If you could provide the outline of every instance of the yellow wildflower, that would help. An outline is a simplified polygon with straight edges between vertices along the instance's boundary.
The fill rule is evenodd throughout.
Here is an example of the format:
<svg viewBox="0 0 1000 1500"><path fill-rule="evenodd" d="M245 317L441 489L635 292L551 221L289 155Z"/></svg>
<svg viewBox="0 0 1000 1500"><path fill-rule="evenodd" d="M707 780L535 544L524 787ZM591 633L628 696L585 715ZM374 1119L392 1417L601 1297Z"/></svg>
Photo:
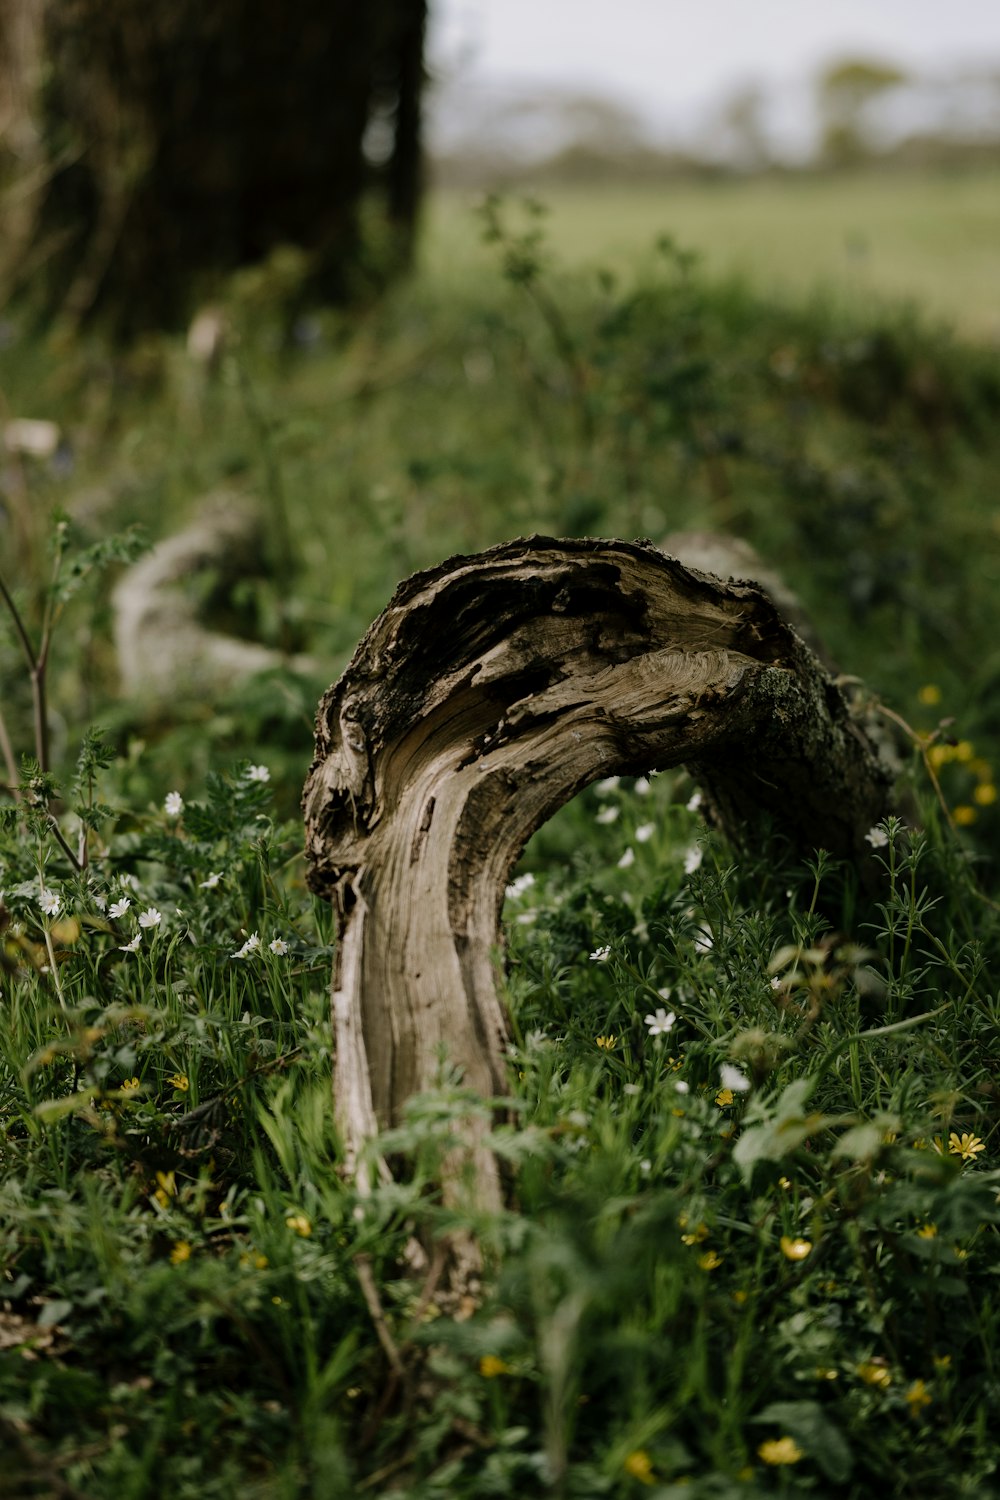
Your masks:
<svg viewBox="0 0 1000 1500"><path fill-rule="evenodd" d="M954 758L953 746L938 743L931 746L927 751L927 760L932 769L937 770Z"/></svg>
<svg viewBox="0 0 1000 1500"><path fill-rule="evenodd" d="M176 1265L184 1263L190 1258L192 1251L190 1243L184 1240L180 1240L175 1243L171 1250L170 1259L171 1264Z"/></svg>
<svg viewBox="0 0 1000 1500"><path fill-rule="evenodd" d="M306 1238L311 1236L312 1232L312 1226L308 1217L301 1213L295 1213L286 1217L286 1225L301 1237Z"/></svg>
<svg viewBox="0 0 1000 1500"><path fill-rule="evenodd" d="M155 1177L158 1185L154 1192L153 1196L162 1209L168 1206L170 1198L176 1196L175 1174L172 1170L167 1172L156 1171Z"/></svg>
<svg viewBox="0 0 1000 1500"><path fill-rule="evenodd" d="M699 1267L704 1271L709 1272L717 1268L722 1264L722 1257L713 1250L708 1250L699 1257L698 1262Z"/></svg>
<svg viewBox="0 0 1000 1500"><path fill-rule="evenodd" d="M986 1149L983 1141L972 1133L959 1134L953 1131L949 1135L948 1149L950 1154L958 1155L964 1161L975 1160L975 1156Z"/></svg>
<svg viewBox="0 0 1000 1500"><path fill-rule="evenodd" d="M133 1077L124 1081L120 1085L120 1092L128 1092L140 1088L140 1081L137 1077Z"/></svg>
<svg viewBox="0 0 1000 1500"><path fill-rule="evenodd" d="M936 1225L928 1222L922 1225L917 1231L918 1237L928 1240L935 1238L938 1232Z"/></svg>
<svg viewBox="0 0 1000 1500"><path fill-rule="evenodd" d="M708 1226L703 1222L698 1223L693 1229L687 1229L688 1221L687 1215L683 1214L678 1219L679 1226L686 1231L681 1237L683 1243L689 1246L703 1242L708 1236Z"/></svg>
<svg viewBox="0 0 1000 1500"><path fill-rule="evenodd" d="M942 693L940 688L937 684L929 683L924 685L918 690L917 697L919 702L925 706L936 706L942 701Z"/></svg>
<svg viewBox="0 0 1000 1500"><path fill-rule="evenodd" d="M954 748L954 758L961 763L966 764L972 761L975 756L974 748L971 742L967 740L960 740Z"/></svg>
<svg viewBox="0 0 1000 1500"><path fill-rule="evenodd" d="M922 1408L932 1403L932 1398L927 1389L925 1382L920 1378L911 1383L905 1394L905 1398L910 1409L911 1416L918 1416Z"/></svg>
<svg viewBox="0 0 1000 1500"><path fill-rule="evenodd" d="M933 1355L933 1362L937 1370L945 1370L949 1368L952 1362L951 1354Z"/></svg>
<svg viewBox="0 0 1000 1500"><path fill-rule="evenodd" d="M976 808L966 804L960 804L953 809L952 815L954 823L958 826L963 827L971 826L977 820L978 814Z"/></svg>
<svg viewBox="0 0 1000 1500"><path fill-rule="evenodd" d="M720 1089L715 1098L715 1102L721 1109L732 1105L734 1100L734 1094L732 1090L727 1088Z"/></svg>
<svg viewBox="0 0 1000 1500"><path fill-rule="evenodd" d="M864 1383L884 1390L892 1384L892 1375L884 1361L878 1358L857 1365L857 1374Z"/></svg>
<svg viewBox="0 0 1000 1500"><path fill-rule="evenodd" d="M648 1453L644 1450L637 1450L630 1453L624 1461L623 1466L625 1472L642 1483L649 1485L654 1483L652 1463Z"/></svg>
<svg viewBox="0 0 1000 1500"><path fill-rule="evenodd" d="M481 1376L488 1379L494 1378L510 1372L510 1368L504 1360L492 1354L486 1354L480 1359L479 1368Z"/></svg>
<svg viewBox="0 0 1000 1500"><path fill-rule="evenodd" d="M595 1040L597 1047L603 1050L612 1050L616 1044L617 1038L615 1034L597 1036Z"/></svg>
<svg viewBox="0 0 1000 1500"><path fill-rule="evenodd" d="M732 1292L732 1299L738 1305L742 1305L746 1303L749 1295L747 1291L742 1289L739 1289Z"/></svg>
<svg viewBox="0 0 1000 1500"><path fill-rule="evenodd" d="M168 1082L175 1090L186 1092L189 1088L189 1081L187 1075L182 1073L175 1073L169 1077Z"/></svg>
<svg viewBox="0 0 1000 1500"><path fill-rule="evenodd" d="M981 806L991 806L997 801L997 787L991 782L983 782L974 789L973 794L974 801Z"/></svg>
<svg viewBox="0 0 1000 1500"><path fill-rule="evenodd" d="M778 1180L778 1185L782 1190L787 1191L792 1188L792 1181L786 1176L782 1175Z"/></svg>
<svg viewBox="0 0 1000 1500"><path fill-rule="evenodd" d="M766 1464L774 1466L789 1465L796 1463L802 1459L804 1454L792 1437L787 1435L780 1438L768 1440L760 1444L758 1448L758 1455Z"/></svg>
<svg viewBox="0 0 1000 1500"><path fill-rule="evenodd" d="M802 1238L794 1238L783 1234L780 1239L780 1247L783 1254L787 1259L794 1261L801 1261L808 1257L813 1247L811 1242Z"/></svg>

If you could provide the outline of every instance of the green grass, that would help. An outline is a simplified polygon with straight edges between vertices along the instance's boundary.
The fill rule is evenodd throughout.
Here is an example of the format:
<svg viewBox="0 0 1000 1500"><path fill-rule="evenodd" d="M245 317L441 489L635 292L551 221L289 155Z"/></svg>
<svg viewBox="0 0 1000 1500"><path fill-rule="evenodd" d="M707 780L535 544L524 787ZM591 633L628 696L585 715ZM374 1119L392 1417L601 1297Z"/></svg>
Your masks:
<svg viewBox="0 0 1000 1500"><path fill-rule="evenodd" d="M5 479L10 542L0 566L35 641L78 552L137 521L164 534L211 488L232 484L284 509L295 544L292 577L244 579L231 606L266 640L294 638L320 660L320 681L259 680L214 703L127 704L116 698L104 558L61 605L48 672L59 792L28 769L29 804L0 803L0 1433L8 1491L17 1497L499 1497L986 1496L998 1494L998 959L995 770L1000 754L1000 539L995 518L1000 385L993 357L898 312L764 299L742 282L707 281L675 247L609 282L548 259L529 222L493 247L508 275L470 271L447 286L436 269L355 320L324 312L305 347L288 340L284 303L267 275L236 284L227 303L236 338L213 377L168 339L113 359L95 343L55 350L18 326L6 357L7 410L60 421L69 444L59 463L15 463ZM706 827L682 773L590 788L535 836L506 909L512 1110L492 1134L509 1179L508 1209L485 1220L439 1203L438 1165L470 1118L491 1118L447 1071L384 1143L400 1170L366 1199L342 1174L330 1099L332 913L306 893L296 799L311 753L311 706L403 574L524 531L658 536L690 524L738 530L793 582L846 672L862 674L893 716L904 819L885 828L880 885L869 899L827 858L792 866L773 848L740 858ZM480 1300L456 1313L404 1268L408 1247L458 1223L478 1232L486 1259ZM18 751L32 748L30 700L12 631L0 636L3 717ZM47 591L55 508L71 513L55 595Z"/></svg>
<svg viewBox="0 0 1000 1500"><path fill-rule="evenodd" d="M760 293L784 300L818 292L868 312L879 299L913 304L967 336L996 346L1000 333L1000 175L979 169L936 174L871 171L833 176L782 177L701 183L543 188L539 195L549 208L548 232L560 260L569 266L631 269L645 258L658 235L668 233L699 251L710 274L745 276ZM484 265L471 220L472 195L441 190L430 198L422 262L428 274L446 279Z"/></svg>

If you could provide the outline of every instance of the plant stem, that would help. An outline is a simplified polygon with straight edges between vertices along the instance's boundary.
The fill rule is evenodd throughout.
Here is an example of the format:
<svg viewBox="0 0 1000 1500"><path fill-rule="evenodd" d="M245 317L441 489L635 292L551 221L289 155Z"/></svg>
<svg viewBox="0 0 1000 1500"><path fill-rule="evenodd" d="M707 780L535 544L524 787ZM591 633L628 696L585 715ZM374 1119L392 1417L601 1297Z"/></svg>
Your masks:
<svg viewBox="0 0 1000 1500"><path fill-rule="evenodd" d="M0 712L0 751L7 769L8 781L8 790L15 802L19 802L21 798L18 773L11 743L2 712Z"/></svg>

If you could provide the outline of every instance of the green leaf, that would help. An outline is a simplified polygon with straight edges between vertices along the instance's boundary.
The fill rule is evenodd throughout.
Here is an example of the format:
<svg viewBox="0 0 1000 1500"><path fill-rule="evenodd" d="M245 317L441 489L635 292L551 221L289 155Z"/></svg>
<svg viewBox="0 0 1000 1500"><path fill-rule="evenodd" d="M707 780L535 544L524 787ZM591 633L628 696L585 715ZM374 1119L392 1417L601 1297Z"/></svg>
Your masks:
<svg viewBox="0 0 1000 1500"><path fill-rule="evenodd" d="M779 1161L794 1151L812 1134L836 1122L836 1118L816 1112L805 1113L805 1106L813 1086L813 1079L801 1078L788 1085L778 1097L771 1117L749 1125L736 1144L734 1156L745 1180L749 1184L755 1163L762 1160ZM764 1114L767 1105L756 1106Z"/></svg>
<svg viewBox="0 0 1000 1500"><path fill-rule="evenodd" d="M50 1123L71 1114L79 1112L89 1107L100 1090L94 1085L62 1098L46 1100L35 1106L34 1113L37 1118L44 1123Z"/></svg>
<svg viewBox="0 0 1000 1500"><path fill-rule="evenodd" d="M66 1319L73 1312L73 1303L63 1299L57 1299L45 1302L37 1319L37 1327L42 1328L50 1328Z"/></svg>
<svg viewBox="0 0 1000 1500"><path fill-rule="evenodd" d="M783 1433L790 1435L803 1450L805 1454L817 1464L828 1479L835 1483L843 1483L849 1477L853 1462L851 1451L841 1432L826 1415L818 1403L810 1401L773 1403L751 1420L757 1423L773 1424Z"/></svg>
<svg viewBox="0 0 1000 1500"><path fill-rule="evenodd" d="M868 1161L877 1155L883 1144L884 1130L878 1125L868 1122L856 1126L846 1131L835 1144L831 1152L831 1157L847 1157L856 1162Z"/></svg>

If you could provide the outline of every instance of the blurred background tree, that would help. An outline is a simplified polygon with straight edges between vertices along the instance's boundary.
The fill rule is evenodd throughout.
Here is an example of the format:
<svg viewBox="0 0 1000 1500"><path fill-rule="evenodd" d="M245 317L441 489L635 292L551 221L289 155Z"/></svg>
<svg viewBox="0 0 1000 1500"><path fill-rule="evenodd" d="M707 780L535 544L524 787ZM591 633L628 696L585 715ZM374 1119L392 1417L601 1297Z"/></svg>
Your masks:
<svg viewBox="0 0 1000 1500"><path fill-rule="evenodd" d="M818 81L818 100L822 131L821 145L822 157L828 165L838 167L854 166L870 157L875 149L872 114L874 109L887 95L907 82L907 75L893 64L864 58L849 58L832 63L820 75Z"/></svg>
<svg viewBox="0 0 1000 1500"><path fill-rule="evenodd" d="M385 278L409 257L420 195L421 107L426 0L175 0L157 7L142 0L0 0L0 185L5 199L5 247L0 253L0 290L29 294L46 315L61 315L73 324L98 316L120 336L178 325L233 272L291 246L301 252L303 289L325 300L345 300Z"/></svg>

